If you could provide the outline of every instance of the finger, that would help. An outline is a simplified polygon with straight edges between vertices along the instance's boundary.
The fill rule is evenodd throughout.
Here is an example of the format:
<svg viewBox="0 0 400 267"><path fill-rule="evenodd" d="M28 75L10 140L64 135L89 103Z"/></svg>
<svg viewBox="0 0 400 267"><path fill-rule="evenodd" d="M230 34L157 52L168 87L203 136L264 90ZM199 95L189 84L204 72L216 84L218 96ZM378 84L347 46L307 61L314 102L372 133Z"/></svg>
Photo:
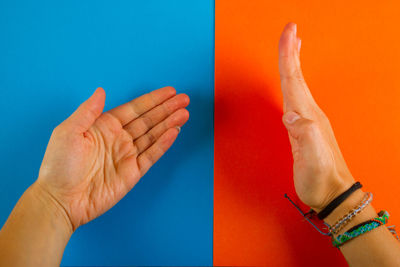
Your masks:
<svg viewBox="0 0 400 267"><path fill-rule="evenodd" d="M301 117L297 112L290 111L285 113L282 119L285 126L287 128L292 149L292 153L295 166L302 163L305 159L310 160L309 162L313 163L317 163L323 157L321 152L325 147L323 144L323 139L321 133L318 129L317 124L311 120Z"/></svg>
<svg viewBox="0 0 400 267"><path fill-rule="evenodd" d="M131 135L134 140L140 137L177 110L183 108L184 108L188 105L190 101L188 96L184 94L180 94L171 98L159 105L149 111L138 118L134 120L129 123L124 127Z"/></svg>
<svg viewBox="0 0 400 267"><path fill-rule="evenodd" d="M297 29L296 24L292 23L287 24L282 33L279 44L279 66L281 82L281 86L284 102L284 111L295 111L302 115L307 117L310 115L312 107L315 103L311 94L307 86L302 73L300 64L299 51L301 44L301 40L297 36Z"/></svg>
<svg viewBox="0 0 400 267"><path fill-rule="evenodd" d="M91 97L81 104L78 108L66 121L66 123L76 129L82 133L88 130L99 116L101 115L104 108L105 102L105 93L104 88L98 87Z"/></svg>
<svg viewBox="0 0 400 267"><path fill-rule="evenodd" d="M173 87L165 87L156 90L132 100L132 101L126 103L108 111L107 112L114 116L114 117L118 119L123 126L142 115L144 113L148 111L162 103L173 96L177 93Z"/></svg>
<svg viewBox="0 0 400 267"><path fill-rule="evenodd" d="M302 141L303 140L312 133L314 132L313 128L317 125L311 120L302 117L297 113L292 111L288 111L283 115L282 119L285 126L291 138L298 141ZM307 140L311 138L306 138Z"/></svg>
<svg viewBox="0 0 400 267"><path fill-rule="evenodd" d="M170 128L163 134L161 136L156 142L141 154L139 155L138 160L138 165L142 176L151 168L171 146L175 140L178 135L179 131L177 128Z"/></svg>
<svg viewBox="0 0 400 267"><path fill-rule="evenodd" d="M148 148L170 128L179 127L183 126L187 122L189 118L189 112L185 109L179 109L163 121L158 124L153 128L145 134L138 138L134 143L137 148L139 154Z"/></svg>

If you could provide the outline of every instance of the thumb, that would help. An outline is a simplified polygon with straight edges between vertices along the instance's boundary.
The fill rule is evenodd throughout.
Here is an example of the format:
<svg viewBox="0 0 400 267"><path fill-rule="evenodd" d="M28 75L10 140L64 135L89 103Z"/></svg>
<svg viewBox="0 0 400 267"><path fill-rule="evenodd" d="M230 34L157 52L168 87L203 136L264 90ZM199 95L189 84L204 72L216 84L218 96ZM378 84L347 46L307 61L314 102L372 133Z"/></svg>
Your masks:
<svg viewBox="0 0 400 267"><path fill-rule="evenodd" d="M77 129L81 132L84 132L88 130L99 116L101 115L104 108L105 102L105 93L104 88L98 87L91 97L81 104L78 108L67 120L69 124L73 127Z"/></svg>
<svg viewBox="0 0 400 267"><path fill-rule="evenodd" d="M295 165L300 163L305 160L310 164L316 163L320 160L320 156L326 154L323 138L316 122L312 120L305 118L301 116L297 113L293 111L289 111L284 114L282 119L285 126L288 131L290 143L291 143L292 153Z"/></svg>
<svg viewBox="0 0 400 267"><path fill-rule="evenodd" d="M292 138L298 142L296 143L303 143L309 141L313 139L312 135L314 134L316 130L316 126L315 122L309 119L307 119L301 116L296 112L292 111L287 111L283 116L282 120L291 138Z"/></svg>

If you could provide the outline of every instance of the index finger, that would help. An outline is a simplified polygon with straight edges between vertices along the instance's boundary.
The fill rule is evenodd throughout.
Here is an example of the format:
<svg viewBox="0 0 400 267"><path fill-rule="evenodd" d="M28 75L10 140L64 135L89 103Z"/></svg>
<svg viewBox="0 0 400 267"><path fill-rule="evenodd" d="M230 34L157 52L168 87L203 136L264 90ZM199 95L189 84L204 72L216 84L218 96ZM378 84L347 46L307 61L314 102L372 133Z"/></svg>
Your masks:
<svg viewBox="0 0 400 267"><path fill-rule="evenodd" d="M300 47L300 40L297 36L297 27L295 23L290 23L285 26L279 42L279 67L281 83L281 88L284 101L284 111L294 111L306 117L310 112L310 107L315 103L310 91L304 79L300 65L299 51Z"/></svg>
<svg viewBox="0 0 400 267"><path fill-rule="evenodd" d="M128 102L106 112L112 115L119 120L122 126L127 124L153 108L161 104L168 99L176 95L176 90L172 87L165 87L153 91L147 94L141 96Z"/></svg>

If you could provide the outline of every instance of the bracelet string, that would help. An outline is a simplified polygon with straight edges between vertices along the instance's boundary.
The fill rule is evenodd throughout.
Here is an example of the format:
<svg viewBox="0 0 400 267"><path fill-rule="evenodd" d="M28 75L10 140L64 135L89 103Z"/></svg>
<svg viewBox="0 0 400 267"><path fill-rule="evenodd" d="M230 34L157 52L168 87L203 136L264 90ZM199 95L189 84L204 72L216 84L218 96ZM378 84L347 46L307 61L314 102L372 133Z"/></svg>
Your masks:
<svg viewBox="0 0 400 267"><path fill-rule="evenodd" d="M360 182L356 182L348 189L337 197L332 201L321 211L317 214L317 217L321 220L325 219L329 214L331 214L334 209L335 209L353 193L358 189L362 188L362 184Z"/></svg>
<svg viewBox="0 0 400 267"><path fill-rule="evenodd" d="M308 212L303 212L301 208L292 200L291 200L287 194L284 195L294 207L298 210L305 220L313 226L317 231L323 235L330 236L332 237L332 245L338 248L347 242L361 235L381 226L386 224L389 218L389 213L383 210L379 212L378 217L364 222L352 227L344 233L336 237L332 235L339 233L348 223L371 203L373 198L372 193L367 192L362 201L347 214L340 218L336 223L331 226L326 223L323 224L328 227L328 231L325 231L316 226L311 220L315 215L322 220L325 218L354 192L362 187L361 183L357 182L351 186L351 187L336 198L330 203L318 214L312 209ZM400 241L399 237L396 232L393 226L387 226L387 228L393 235L396 239Z"/></svg>

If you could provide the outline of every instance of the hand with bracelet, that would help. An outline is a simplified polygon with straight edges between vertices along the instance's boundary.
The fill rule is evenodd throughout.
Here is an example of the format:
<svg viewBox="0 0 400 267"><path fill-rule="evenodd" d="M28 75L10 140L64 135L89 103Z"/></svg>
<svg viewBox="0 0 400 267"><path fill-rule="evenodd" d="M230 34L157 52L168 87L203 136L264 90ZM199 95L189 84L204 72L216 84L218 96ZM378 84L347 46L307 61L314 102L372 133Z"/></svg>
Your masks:
<svg viewBox="0 0 400 267"><path fill-rule="evenodd" d="M284 100L284 109L283 122L288 131L293 155L293 175L296 192L301 200L322 216L325 222L331 226L336 225L341 229L333 233L333 244L339 247L350 266L400 266L400 244L386 227L378 227L387 221L387 214L382 213L378 214L369 203L367 195L357 185L347 166L337 143L331 126L327 117L315 102L302 74L300 63L300 56L301 40L297 35L296 25L290 22L282 33L279 45L279 65L282 91ZM349 236L356 236L348 241Z"/></svg>

